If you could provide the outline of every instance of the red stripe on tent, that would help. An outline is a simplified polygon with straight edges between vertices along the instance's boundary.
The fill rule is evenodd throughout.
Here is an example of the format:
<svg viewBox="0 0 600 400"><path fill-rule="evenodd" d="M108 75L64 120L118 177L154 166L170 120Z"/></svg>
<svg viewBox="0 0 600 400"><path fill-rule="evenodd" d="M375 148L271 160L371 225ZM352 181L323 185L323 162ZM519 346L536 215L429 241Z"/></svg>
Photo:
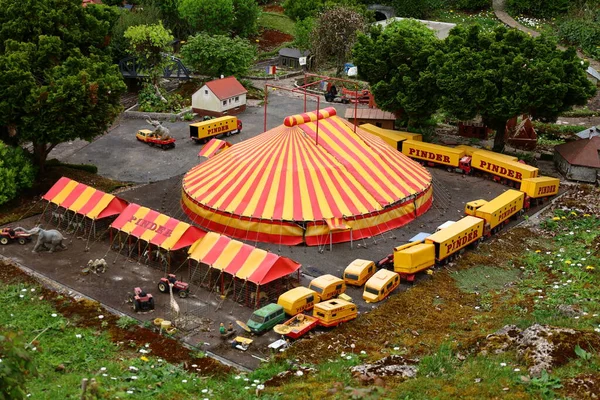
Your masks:
<svg viewBox="0 0 600 400"><path fill-rule="evenodd" d="M189 246L190 246L198 240L204 237L207 233L207 232L199 228L192 226L190 226L184 233L177 242L172 248L173 251Z"/></svg>
<svg viewBox="0 0 600 400"><path fill-rule="evenodd" d="M260 265L258 265L254 271L247 279L252 282L258 285L262 284L262 279L269 271L274 265L279 257L278 255L271 253L267 253L266 257L261 261Z"/></svg>
<svg viewBox="0 0 600 400"><path fill-rule="evenodd" d="M156 234L150 239L150 243L160 246L168 239L173 235L175 228L179 225L180 221L169 217L169 219L163 224L164 230L159 231L155 230ZM151 209L144 219L154 221L162 214ZM175 247L180 239L181 235L177 242L172 246L172 250L176 250ZM143 233L143 232L137 236L140 237ZM157 215L153 218L151 217L155 214ZM167 235L163 234L164 231ZM144 232L147 230L144 228Z"/></svg>
<svg viewBox="0 0 600 400"><path fill-rule="evenodd" d="M58 195L65 187L71 180L71 179L65 177L61 177L48 191L47 193L42 196L42 199L49 201L50 201Z"/></svg>
<svg viewBox="0 0 600 400"><path fill-rule="evenodd" d="M86 203L78 212L79 213L85 215L87 215L90 211L94 209L94 208L103 197L104 197L105 193L101 191L96 190L91 196L89 200ZM99 214L98 219L103 218ZM110 206L110 202L107 207ZM112 200L116 200L116 198ZM109 215L104 215L107 216Z"/></svg>
<svg viewBox="0 0 600 400"><path fill-rule="evenodd" d="M244 244L239 250L238 252L231 261L229 265L222 270L232 275L235 275L243 265L250 255L255 248L255 247Z"/></svg>
<svg viewBox="0 0 600 400"><path fill-rule="evenodd" d="M100 219L114 215L119 214L127 207L127 202L119 198L115 197L109 203L105 209L98 215L97 219ZM94 193L93 197L94 196L98 193ZM102 191L99 193L103 195ZM85 207L87 207L87 203L86 205Z"/></svg>
<svg viewBox="0 0 600 400"><path fill-rule="evenodd" d="M61 207L68 208L74 203L85 190L88 186L80 183L77 183L77 184L65 199L60 205Z"/></svg>
<svg viewBox="0 0 600 400"><path fill-rule="evenodd" d="M123 228L123 226L129 222L140 207L139 205L131 202L115 220L111 225L112 228L119 229Z"/></svg>
<svg viewBox="0 0 600 400"><path fill-rule="evenodd" d="M160 214L156 211L151 209L148 209L148 211L145 215L141 216L137 216L138 220L142 219L148 223L153 223ZM138 225L131 231L131 235L139 238L141 236L147 231L146 227L139 225ZM153 243L152 239L151 242Z"/></svg>
<svg viewBox="0 0 600 400"><path fill-rule="evenodd" d="M278 171L272 166L278 165L282 155L280 151L279 153L272 155L273 159L273 163L271 168L269 169L268 174L266 181L260 191L260 196L256 205L255 209L253 210L252 215L254 217L260 218L265 208L267 200L270 196L277 195L271 191L274 190L278 190L281 188L273 188L273 182L275 173L279 173L282 171ZM255 180L257 184L261 180L260 178ZM254 191L254 187L252 190Z"/></svg>
<svg viewBox="0 0 600 400"><path fill-rule="evenodd" d="M201 261L206 264L212 266L216 261L222 253L225 248L231 241L231 239L225 236L221 235L213 245L211 249L206 254ZM202 247L202 244L198 245Z"/></svg>
<svg viewBox="0 0 600 400"><path fill-rule="evenodd" d="M274 265L270 268L266 274L262 276L259 283L262 285L267 284L275 280L287 276L297 271L302 265L297 263L292 260L285 257L278 257L278 258Z"/></svg>

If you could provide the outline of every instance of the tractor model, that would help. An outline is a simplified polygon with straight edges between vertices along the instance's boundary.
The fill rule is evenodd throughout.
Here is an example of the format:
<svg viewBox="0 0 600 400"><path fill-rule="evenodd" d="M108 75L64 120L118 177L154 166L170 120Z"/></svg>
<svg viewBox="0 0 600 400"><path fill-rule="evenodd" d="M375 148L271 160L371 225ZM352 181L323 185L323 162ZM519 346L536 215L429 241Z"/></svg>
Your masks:
<svg viewBox="0 0 600 400"><path fill-rule="evenodd" d="M161 278L158 284L158 290L163 293L169 293L169 284L173 284L173 291L178 292L179 297L184 298L188 297L189 293L189 284L185 282L178 280L177 279L175 274L168 274L168 276Z"/></svg>
<svg viewBox="0 0 600 400"><path fill-rule="evenodd" d="M19 229L7 228L2 228L0 231L0 244L5 245L13 241L17 241L19 244L24 245L31 240L31 235Z"/></svg>
<svg viewBox="0 0 600 400"><path fill-rule="evenodd" d="M151 294L145 292L140 287L136 287L133 294L129 294L128 302L132 303L133 308L135 312L145 311L149 311L154 310L155 306L154 300Z"/></svg>

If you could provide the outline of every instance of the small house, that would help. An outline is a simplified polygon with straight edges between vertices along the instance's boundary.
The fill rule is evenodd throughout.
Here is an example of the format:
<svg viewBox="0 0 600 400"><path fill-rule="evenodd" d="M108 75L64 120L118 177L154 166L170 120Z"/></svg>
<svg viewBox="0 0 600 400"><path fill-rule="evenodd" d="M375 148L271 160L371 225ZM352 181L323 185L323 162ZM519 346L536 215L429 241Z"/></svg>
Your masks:
<svg viewBox="0 0 600 400"><path fill-rule="evenodd" d="M595 69L590 66L589 66L586 71L587 77L591 82L597 86L600 84L600 73Z"/></svg>
<svg viewBox="0 0 600 400"><path fill-rule="evenodd" d="M192 108L194 112L202 116L208 115L217 117L225 115L236 115L246 110L246 99L247 91L235 77L222 78L208 82L192 95Z"/></svg>
<svg viewBox="0 0 600 400"><path fill-rule="evenodd" d="M303 67L300 63L300 58L306 58L306 64L308 68L308 66L310 51L306 50L305 51L301 51L295 48L282 48L279 52L279 56L278 63L280 67L285 67L295 69L299 69Z"/></svg>
<svg viewBox="0 0 600 400"><path fill-rule="evenodd" d="M600 136L600 130L598 127L594 126L590 128L588 128L576 134L576 136L580 138L581 139L590 139L593 137Z"/></svg>
<svg viewBox="0 0 600 400"><path fill-rule="evenodd" d="M356 109L356 116L355 114L355 108L348 108L345 112L345 118L352 123L354 123L356 118L356 125L369 124L375 125L376 127L393 130L394 128L396 118L393 113L374 108L360 108Z"/></svg>
<svg viewBox="0 0 600 400"><path fill-rule="evenodd" d="M555 147L554 161L559 171L565 175L567 179L586 182L593 183L600 179L600 136L596 136L589 139L580 139L562 144Z"/></svg>

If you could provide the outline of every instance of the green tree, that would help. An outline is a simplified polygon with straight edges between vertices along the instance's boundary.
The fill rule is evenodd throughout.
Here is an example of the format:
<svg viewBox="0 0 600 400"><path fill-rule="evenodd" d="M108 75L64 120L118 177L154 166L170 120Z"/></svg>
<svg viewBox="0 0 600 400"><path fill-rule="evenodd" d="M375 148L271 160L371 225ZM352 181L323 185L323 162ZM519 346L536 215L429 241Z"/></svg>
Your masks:
<svg viewBox="0 0 600 400"><path fill-rule="evenodd" d="M21 147L10 147L0 140L0 205L11 200L17 196L19 192L32 186L35 178L35 170L28 157Z"/></svg>
<svg viewBox="0 0 600 400"><path fill-rule="evenodd" d="M27 349L27 345L23 335L12 332L0 332L0 358L2 361L0 364L0 399L22 399L26 398L24 389L26 381L29 377L37 375L37 370L34 364L32 355Z"/></svg>
<svg viewBox="0 0 600 400"><path fill-rule="evenodd" d="M330 60L335 63L337 76L341 74L345 62L349 60L350 56L351 50L356 40L358 33L365 29L365 20L363 16L355 10L342 6L336 6L323 12L316 21L314 32L312 36L312 47L315 57L316 64L321 65L325 62Z"/></svg>
<svg viewBox="0 0 600 400"><path fill-rule="evenodd" d="M316 16L319 11L323 8L325 2L322 0L286 0L283 4L284 12L287 16L296 21L303 20L307 18Z"/></svg>
<svg viewBox="0 0 600 400"><path fill-rule="evenodd" d="M117 18L113 7L91 5L84 8L79 0L31 0L27 2L16 2L9 0L0 0L0 100L0 126L6 126L9 138L1 137L11 142L32 142L36 162L42 173L48 153L59 143L79 138L89 140L103 133L120 111L120 95L125 89L122 77L108 55L107 47L110 37L111 23Z"/></svg>
<svg viewBox="0 0 600 400"><path fill-rule="evenodd" d="M113 59L116 63L129 54L129 42L124 36L127 29L132 26L157 24L161 21L162 15L161 10L157 7L151 4L135 9L133 12L126 10L120 10L119 15L113 26L111 33L110 51Z"/></svg>
<svg viewBox="0 0 600 400"><path fill-rule="evenodd" d="M163 22L164 26L172 32L176 38L184 38L192 33L190 26L180 15L178 10L181 0L142 0L142 14L146 14L148 9L149 8L153 8L159 11L160 19ZM152 24L158 22L153 20L151 21L145 21L144 24ZM136 10L136 14L140 12Z"/></svg>
<svg viewBox="0 0 600 400"><path fill-rule="evenodd" d="M229 34L234 24L234 11L233 0L181 0L179 7L179 12L182 18L189 23L193 30L197 32L203 32L214 35L221 34Z"/></svg>
<svg viewBox="0 0 600 400"><path fill-rule="evenodd" d="M258 33L258 20L261 10L256 1L257 0L233 0L234 18L232 29L233 35L245 38L254 35Z"/></svg>
<svg viewBox="0 0 600 400"><path fill-rule="evenodd" d="M478 25L467 28L459 26L451 31L444 45L444 50L429 59L431 70L436 76L437 84L441 92L441 106L457 119L470 119L480 114L484 123L495 131L494 150L501 151L504 147L504 135L507 120L521 114L529 114L532 118L546 122L556 120L559 114L570 109L575 105L583 105L589 97L593 96L596 89L586 77L585 72L586 65L577 56L574 49L558 50L554 41L544 36L534 38L517 30L500 27L491 32L485 32Z"/></svg>
<svg viewBox="0 0 600 400"><path fill-rule="evenodd" d="M193 69L198 73L214 77L222 75L227 76L233 75L239 77L246 73L252 64L256 55L255 47L250 44L247 40L236 37L232 38L222 35L211 36L205 33L201 33L194 37L191 37L181 50L183 58L185 64Z"/></svg>
<svg viewBox="0 0 600 400"><path fill-rule="evenodd" d="M405 17L412 18L423 19L429 16L432 11L435 7L434 0L391 0L390 4L394 8L395 12L398 17Z"/></svg>
<svg viewBox="0 0 600 400"><path fill-rule="evenodd" d="M135 55L138 64L148 72L153 83L156 85L168 60L163 54L169 52L173 37L171 32L163 27L162 22L157 23L159 24L130 26L125 32L124 37L129 40L131 54Z"/></svg>
<svg viewBox="0 0 600 400"><path fill-rule="evenodd" d="M353 50L353 60L358 68L359 76L370 83L375 100L379 108L396 114L399 119L406 115L410 124L418 124L431 116L437 109L437 93L434 75L427 71L429 57L435 53L441 46L441 41L436 38L434 32L421 23L414 20L403 20L389 24L383 31L380 27L374 27L369 35L360 34Z"/></svg>
<svg viewBox="0 0 600 400"><path fill-rule="evenodd" d="M294 27L294 46L302 51L311 49L311 43L312 39L313 31L315 27L315 22L314 18L311 17L298 21L297 21Z"/></svg>

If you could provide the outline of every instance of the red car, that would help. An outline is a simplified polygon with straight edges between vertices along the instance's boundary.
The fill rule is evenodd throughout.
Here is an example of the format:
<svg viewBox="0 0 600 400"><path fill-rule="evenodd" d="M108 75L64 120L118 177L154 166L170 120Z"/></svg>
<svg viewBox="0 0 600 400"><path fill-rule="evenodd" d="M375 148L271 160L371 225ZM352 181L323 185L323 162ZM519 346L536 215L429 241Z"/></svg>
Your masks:
<svg viewBox="0 0 600 400"><path fill-rule="evenodd" d="M24 245L31 240L31 235L24 232L20 230L16 230L10 227L8 228L3 228L0 232L0 244L6 245L12 241L16 240L19 244Z"/></svg>

